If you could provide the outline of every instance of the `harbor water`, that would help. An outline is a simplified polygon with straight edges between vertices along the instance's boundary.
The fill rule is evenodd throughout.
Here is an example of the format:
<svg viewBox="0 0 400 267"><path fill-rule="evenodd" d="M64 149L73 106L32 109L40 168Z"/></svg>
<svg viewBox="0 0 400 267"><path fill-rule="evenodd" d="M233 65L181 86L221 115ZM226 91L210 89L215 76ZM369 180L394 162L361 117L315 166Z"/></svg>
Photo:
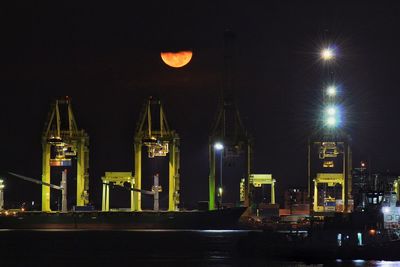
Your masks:
<svg viewBox="0 0 400 267"><path fill-rule="evenodd" d="M374 261L366 261L358 259L343 261L339 259L333 261L305 262L286 259L270 259L262 255L252 256L247 255L241 251L240 241L254 231L238 230L117 230L113 231L79 230L6 230L0 230L0 256L1 266L121 266L266 266L400 266L400 262L378 260Z"/></svg>

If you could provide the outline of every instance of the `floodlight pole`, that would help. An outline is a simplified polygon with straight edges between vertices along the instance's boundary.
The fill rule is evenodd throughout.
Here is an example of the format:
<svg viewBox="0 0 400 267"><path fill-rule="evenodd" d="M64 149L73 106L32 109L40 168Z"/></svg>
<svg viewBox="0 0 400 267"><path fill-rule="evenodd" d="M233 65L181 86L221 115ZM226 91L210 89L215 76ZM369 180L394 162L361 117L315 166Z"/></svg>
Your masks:
<svg viewBox="0 0 400 267"><path fill-rule="evenodd" d="M223 181L222 177L223 173L223 147L220 151L220 182L219 199L219 207L222 208L222 204L223 190Z"/></svg>
<svg viewBox="0 0 400 267"><path fill-rule="evenodd" d="M4 190L5 186L3 182L4 182L1 178L0 180L0 211L4 209Z"/></svg>

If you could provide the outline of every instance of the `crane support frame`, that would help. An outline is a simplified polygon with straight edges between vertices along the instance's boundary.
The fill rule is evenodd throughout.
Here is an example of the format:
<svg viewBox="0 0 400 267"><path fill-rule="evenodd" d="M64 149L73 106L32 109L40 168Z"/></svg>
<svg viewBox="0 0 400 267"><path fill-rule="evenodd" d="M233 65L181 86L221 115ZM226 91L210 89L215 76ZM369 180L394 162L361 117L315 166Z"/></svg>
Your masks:
<svg viewBox="0 0 400 267"><path fill-rule="evenodd" d="M271 200L270 204L275 204L275 186L276 180L274 179L273 178L271 174L250 174L249 179L250 184L255 187L260 187L263 185L270 185L271 187Z"/></svg>
<svg viewBox="0 0 400 267"><path fill-rule="evenodd" d="M348 141L342 137L337 136L329 138L325 136L312 141L310 140L308 144L308 168L309 186L310 206L310 210L315 213L338 212L352 212L353 208L352 189L352 154L350 145ZM325 202L334 202L332 196L328 196L326 201L324 197L324 205L322 206L318 202L320 191L318 186L325 183L328 189L337 185L341 185L341 202L336 202L343 207L338 206L332 209L327 206L325 208ZM337 141L341 139L345 141Z"/></svg>
<svg viewBox="0 0 400 267"><path fill-rule="evenodd" d="M214 210L216 207L215 203L216 195L216 168L215 164L216 158L214 145L218 142L224 145L223 152L226 157L231 155L236 156L240 154L245 154L245 167L244 200L241 204L245 206L249 206L252 198L250 189L249 176L252 171L253 157L253 141L245 128L238 110L235 104L234 84L233 81L235 48L234 43L236 36L231 30L224 31L224 65L222 79L222 83L220 95L219 105L209 138L209 210ZM221 186L220 201L222 206L222 188Z"/></svg>
<svg viewBox="0 0 400 267"><path fill-rule="evenodd" d="M177 211L180 199L179 191L180 189L180 176L179 172L180 168L180 148L179 150L180 140L179 136L175 131L170 129L166 117L165 111L160 100L149 96L145 103L135 132L134 143L134 153L135 183L134 188L137 190L133 193L134 211L142 211L141 201L142 171L142 150L143 146L147 147L148 156L149 158L158 157L163 157L168 155L169 159L168 184L169 188L168 205L168 211ZM157 126L153 117L157 113L159 120Z"/></svg>
<svg viewBox="0 0 400 267"><path fill-rule="evenodd" d="M115 184L119 186L124 186L124 183L129 183L131 188L134 188L135 180L133 176L132 177L132 172L105 172L105 176L101 178L103 183L102 194L102 211L109 211L110 195L109 190L110 192L110 185L111 183ZM130 207L131 211L135 211L134 200L134 194L135 192L131 190L130 195Z"/></svg>
<svg viewBox="0 0 400 267"><path fill-rule="evenodd" d="M76 181L76 206L83 206L89 203L89 197L88 193L89 187L89 176L88 172L89 164L89 135L83 130L78 129L73 112L70 99L67 97L64 99L56 100L52 105L42 136L42 182L51 184L51 166L69 166L71 161L70 156L76 157L77 166ZM50 204L50 188L42 185L42 211L51 211ZM51 158L52 149L56 149L56 159ZM62 107L66 107L66 109L62 114Z"/></svg>

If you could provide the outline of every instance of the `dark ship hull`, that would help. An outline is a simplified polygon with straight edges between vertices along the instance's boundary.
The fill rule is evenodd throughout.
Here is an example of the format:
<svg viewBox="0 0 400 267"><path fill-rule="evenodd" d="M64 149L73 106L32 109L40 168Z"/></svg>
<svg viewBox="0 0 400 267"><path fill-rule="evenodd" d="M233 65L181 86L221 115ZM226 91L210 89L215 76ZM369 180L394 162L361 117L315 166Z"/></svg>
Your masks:
<svg viewBox="0 0 400 267"><path fill-rule="evenodd" d="M149 211L135 212L101 212L97 211L85 212L73 212L63 213L53 212L49 213L43 212L22 212L10 215L6 215L0 216L0 229L99 229L97 230L106 229L230 229L236 227L239 219L246 209L245 207L239 207L235 208L207 211L182 211L170 212L166 211L158 212Z"/></svg>

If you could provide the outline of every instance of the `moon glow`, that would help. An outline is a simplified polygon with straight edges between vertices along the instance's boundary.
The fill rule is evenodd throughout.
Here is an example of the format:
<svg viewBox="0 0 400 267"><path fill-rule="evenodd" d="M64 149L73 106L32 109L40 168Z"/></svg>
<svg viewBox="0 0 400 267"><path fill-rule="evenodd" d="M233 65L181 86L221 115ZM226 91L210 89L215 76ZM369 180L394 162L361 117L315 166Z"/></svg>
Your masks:
<svg viewBox="0 0 400 267"><path fill-rule="evenodd" d="M188 64L189 63L191 59L193 54L192 51L180 51L178 52L161 52L161 57L164 63L171 67L175 68L179 68L184 66Z"/></svg>

